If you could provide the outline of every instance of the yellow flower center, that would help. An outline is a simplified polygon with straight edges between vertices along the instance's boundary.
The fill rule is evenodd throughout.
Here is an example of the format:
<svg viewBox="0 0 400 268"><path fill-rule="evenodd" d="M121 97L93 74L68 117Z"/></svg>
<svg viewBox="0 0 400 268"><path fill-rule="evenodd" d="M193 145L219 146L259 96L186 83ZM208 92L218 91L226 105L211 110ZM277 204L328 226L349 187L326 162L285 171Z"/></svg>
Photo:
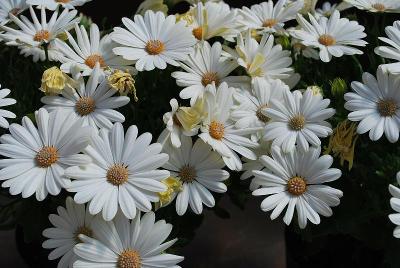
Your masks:
<svg viewBox="0 0 400 268"><path fill-rule="evenodd" d="M39 167L43 168L47 168L58 161L58 154L57 149L53 146L44 146L37 154L35 158L37 163Z"/></svg>
<svg viewBox="0 0 400 268"><path fill-rule="evenodd" d="M394 116L398 108L396 102L390 99L387 100L380 100L377 105L378 112L379 112L381 116L385 117L389 117Z"/></svg>
<svg viewBox="0 0 400 268"><path fill-rule="evenodd" d="M125 250L119 255L117 263L117 267L120 268L140 268L141 266L141 260L140 255L136 250L128 249L126 250Z"/></svg>
<svg viewBox="0 0 400 268"><path fill-rule="evenodd" d="M79 115L84 116L88 115L96 110L94 109L96 108L94 99L91 97L82 97L76 102L75 107L76 111Z"/></svg>
<svg viewBox="0 0 400 268"><path fill-rule="evenodd" d="M298 131L304 128L305 124L305 120L304 116L300 115L296 115L298 116L295 116L289 120L289 125L290 129L297 131Z"/></svg>
<svg viewBox="0 0 400 268"><path fill-rule="evenodd" d="M373 8L380 12L384 12L386 10L386 6L384 4L380 3L376 3L372 5Z"/></svg>
<svg viewBox="0 0 400 268"><path fill-rule="evenodd" d="M259 120L265 123L269 122L270 118L267 116L263 114L262 110L268 107L266 106L268 105L263 105L259 107L256 112L256 115Z"/></svg>
<svg viewBox="0 0 400 268"><path fill-rule="evenodd" d="M109 168L106 175L107 181L113 185L118 186L123 184L127 182L128 180L129 174L128 170L124 165L120 164L114 164L113 166Z"/></svg>
<svg viewBox="0 0 400 268"><path fill-rule="evenodd" d="M194 29L193 30L192 32L196 39L201 40L203 39L203 30L201 26L199 27L198 27Z"/></svg>
<svg viewBox="0 0 400 268"><path fill-rule="evenodd" d="M157 55L162 53L165 49L165 44L158 40L151 40L147 42L145 49L148 54L153 55Z"/></svg>
<svg viewBox="0 0 400 268"><path fill-rule="evenodd" d="M196 179L196 172L195 168L194 168L190 166L186 165L182 167L179 172L179 176L182 181L186 183L190 183Z"/></svg>
<svg viewBox="0 0 400 268"><path fill-rule="evenodd" d="M86 65L92 69L95 68L95 67L98 62L101 68L107 67L103 57L101 55L95 54L93 54L86 58L85 63Z"/></svg>
<svg viewBox="0 0 400 268"><path fill-rule="evenodd" d="M45 30L41 30L39 31L34 35L33 40L37 42L47 41L49 40L51 35L49 31Z"/></svg>
<svg viewBox="0 0 400 268"><path fill-rule="evenodd" d="M11 10L10 9L9 13L15 16L18 14L21 9L19 8L15 8Z"/></svg>
<svg viewBox="0 0 400 268"><path fill-rule="evenodd" d="M81 226L77 228L74 234L74 238L76 242L76 243L80 243L84 242L80 240L79 235L82 234L86 236L91 237L93 236L93 231L89 228L85 226Z"/></svg>
<svg viewBox="0 0 400 268"><path fill-rule="evenodd" d="M220 82L220 80L218 76L217 72L208 72L204 74L203 73L202 79L201 81L203 86L206 86L214 82L216 86L219 86Z"/></svg>
<svg viewBox="0 0 400 268"><path fill-rule="evenodd" d="M209 126L209 133L212 138L219 140L221 140L224 136L225 129L224 124L220 123L216 121L212 121Z"/></svg>
<svg viewBox="0 0 400 268"><path fill-rule="evenodd" d="M332 36L327 34L324 34L320 36L318 40L319 43L325 46L331 46L336 44L336 40Z"/></svg>
<svg viewBox="0 0 400 268"><path fill-rule="evenodd" d="M307 186L307 185L304 179L300 177L296 176L288 180L287 185L287 191L291 194L297 196L301 195L306 192Z"/></svg>
<svg viewBox="0 0 400 268"><path fill-rule="evenodd" d="M263 27L271 27L275 26L278 22L276 19L266 19L263 23Z"/></svg>

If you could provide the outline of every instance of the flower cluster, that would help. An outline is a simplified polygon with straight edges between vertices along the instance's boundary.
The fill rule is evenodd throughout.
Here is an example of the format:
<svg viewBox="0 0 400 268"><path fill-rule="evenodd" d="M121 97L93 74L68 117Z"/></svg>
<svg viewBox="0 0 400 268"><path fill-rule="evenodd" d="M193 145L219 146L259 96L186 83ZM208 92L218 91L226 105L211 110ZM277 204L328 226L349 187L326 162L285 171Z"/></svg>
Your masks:
<svg viewBox="0 0 400 268"><path fill-rule="evenodd" d="M185 14L165 15L167 8L162 1L146 0L132 19L122 17L122 24L105 35L94 22L89 26L81 24L75 8L90 0L57 1L53 0L5 0L0 3L0 40L9 46L16 46L25 57L31 56L34 62L53 62L54 67L45 70L41 79L42 107L30 117L24 116L20 123L9 124L5 118L16 118L15 113L0 109L0 126L10 130L0 138L0 179L12 195L21 194L24 199L34 195L39 202L49 195L57 196L64 189L71 197L66 198L66 208L60 207L48 218L55 227L44 230L43 235L49 239L42 246L53 250L48 259L60 258L59 267L176 267L183 257L164 253L176 240L165 242L173 227L162 220L156 222L153 211L175 203L177 215L182 216L190 210L201 215L204 206L213 207L216 203L214 193L225 193L230 173L243 171L241 179L250 179L250 189L254 196L266 196L261 205L262 211L271 211L271 219L275 219L284 212L283 220L288 226L296 214L299 227L304 229L308 222L319 224L322 216L328 217L333 214L332 208L339 205L343 192L325 184L341 178L342 171L332 167L334 160L330 153L353 166L355 144L358 136L367 132L373 142L384 136L393 143L399 140L400 127L400 20L385 29L387 36L379 39L387 45L375 48L376 55L395 61L379 66L376 77L365 72L361 82L351 82L352 92L344 93L345 107L349 112L348 120L340 122L335 129L330 123L336 112L318 86L300 84L302 71L294 67L298 59L307 58L328 64L336 58L363 54L366 34L363 26L340 13L351 6L375 12L400 12L398 1L348 0L339 5L323 4L319 10L302 0L270 1L239 9L233 8L221 1L192 1L190 8ZM163 100L172 106L163 116L165 126L156 143L152 143L152 133L141 133L136 125L123 127L126 117L118 109L129 104L131 94L137 102L135 76L139 72L165 70L169 64L173 70L171 77L180 89L179 99ZM11 91L3 88L0 92L0 106L12 105L17 101L6 97ZM347 85L339 78L332 83L332 92L339 95ZM390 185L393 208L398 211L399 189ZM326 154L321 155L323 142L329 142ZM400 224L397 214L389 216L395 224ZM397 228L394 236L400 237Z"/></svg>

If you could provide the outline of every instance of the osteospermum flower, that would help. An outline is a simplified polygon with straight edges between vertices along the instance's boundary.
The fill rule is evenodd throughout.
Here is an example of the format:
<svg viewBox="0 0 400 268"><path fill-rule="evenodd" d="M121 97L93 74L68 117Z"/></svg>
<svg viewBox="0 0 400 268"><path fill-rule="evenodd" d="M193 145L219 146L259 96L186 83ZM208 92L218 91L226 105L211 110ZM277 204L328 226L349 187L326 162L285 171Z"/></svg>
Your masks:
<svg viewBox="0 0 400 268"><path fill-rule="evenodd" d="M87 164L91 161L87 155L79 154L89 143L92 130L90 127L82 127L82 121L76 119L73 114L68 114L60 110L54 112L49 114L43 107L35 115L37 128L26 115L22 120L22 125L16 124L11 124L9 128L10 134L3 135L0 139L0 154L7 159L0 159L0 180L4 181L2 187L9 187L10 194L15 195L22 193L22 198L27 198L36 192L36 196L37 200L42 201L49 193L52 195L58 195L62 188L68 187L71 181L64 176L64 170L69 167L75 165L82 166Z"/></svg>
<svg viewBox="0 0 400 268"><path fill-rule="evenodd" d="M60 55L59 59L62 64L60 69L67 73L71 73L74 67L81 71L83 76L87 76L91 74L97 63L98 63L101 68L102 72L106 69L110 69L129 70L133 72L134 68L130 66L133 62L126 60L121 57L114 54L112 50L116 45L111 39L109 34L101 38L98 26L94 23L90 25L90 35L88 35L84 26L75 25L76 40L70 33L66 32L70 46L62 40L55 40L55 48L59 51Z"/></svg>
<svg viewBox="0 0 400 268"><path fill-rule="evenodd" d="M273 1L269 0L268 2L265 2L251 6L251 8L245 7L239 10L239 14L243 16L241 23L247 27L247 28L265 31L268 32L283 32L285 23L296 18L296 14L301 10L304 4L303 0L295 1L291 3L287 0L280 0L274 5Z"/></svg>
<svg viewBox="0 0 400 268"><path fill-rule="evenodd" d="M393 26L388 26L384 29L386 33L389 38L381 37L378 38L390 46L380 46L375 49L375 53L381 56L381 57L391 59L396 61L395 63L391 63L380 65L386 69L390 72L398 74L400 73L400 37L399 39L400 33L400 21L395 21Z"/></svg>
<svg viewBox="0 0 400 268"><path fill-rule="evenodd" d="M227 188L223 181L229 178L229 173L222 169L225 165L221 157L218 153L211 151L212 148L199 139L193 145L191 137L181 136L182 144L180 148L176 148L167 143L163 150L170 156L169 160L163 167L170 171L172 176L178 179L182 182L182 189L177 193L176 202L176 210L179 215L183 215L186 211L189 203L192 210L197 214L201 214L203 209L203 204L212 208L215 204L215 200L210 191L221 193L226 192Z"/></svg>
<svg viewBox="0 0 400 268"><path fill-rule="evenodd" d="M390 220L393 224L397 225L393 232L393 236L397 238L400 238L400 189L397 187L393 185L389 185L389 192L391 193L392 197L390 200L390 204L392 208L396 213L390 214L389 217ZM398 172L396 176L397 180L397 183L400 184L400 172Z"/></svg>
<svg viewBox="0 0 400 268"><path fill-rule="evenodd" d="M399 13L400 11L400 2L396 0L345 0L347 3L357 8L362 10L366 10L372 12L378 12Z"/></svg>
<svg viewBox="0 0 400 268"><path fill-rule="evenodd" d="M43 236L49 239L43 242L42 247L48 249L53 249L50 253L48 257L49 260L54 260L60 258L57 267L60 268L64 268L73 267L73 264L78 258L73 251L75 245L82 242L79 237L80 234L90 237L95 237L95 231L98 231L93 228L93 222L100 219L98 218L94 218L89 212L85 205L75 203L71 197L67 197L66 202L66 207L59 206L57 209L57 214L49 214L49 220L54 227L48 228L43 231Z"/></svg>
<svg viewBox="0 0 400 268"><path fill-rule="evenodd" d="M314 15L317 19L318 18L322 16L329 17L333 14L335 10L342 11L351 7L348 3L344 2L342 2L338 4L332 4L329 2L324 2L320 8L316 8Z"/></svg>
<svg viewBox="0 0 400 268"><path fill-rule="evenodd" d="M74 263L74 268L101 267L136 268L151 268L153 267L178 268L177 263L181 262L184 258L176 255L165 253L178 239L174 239L164 243L172 231L172 225L167 223L163 220L155 221L155 216L153 212L148 212L140 220L140 213L131 221L119 213L115 220L110 222L99 221L94 223L94 230L102 230L95 239L82 235L79 236L83 243L76 245L74 251L81 259Z"/></svg>
<svg viewBox="0 0 400 268"><path fill-rule="evenodd" d="M221 82L226 82L230 85L239 85L244 83L247 81L247 77L228 76L238 65L236 61L227 59L223 60L221 57L222 47L219 42L215 42L212 46L206 41L198 46L181 65L185 72L179 71L172 73L172 77L176 79L179 86L185 87L180 93L180 97L183 99L191 99L191 103L194 104L198 98L202 97L205 91L207 86L213 83L218 87Z"/></svg>
<svg viewBox="0 0 400 268"><path fill-rule="evenodd" d="M123 126L119 123L115 123L110 131L103 129L100 130L98 135L93 135L91 145L84 151L93 159L93 163L83 168L77 167L73 167L66 170L65 175L74 180L68 190L76 193L74 198L77 203L81 204L89 202L89 210L92 215L96 214L102 211L103 218L108 221L113 219L119 207L125 216L131 219L135 217L137 209L147 212L151 210L152 207L150 202L158 202L159 199L157 193L165 191L168 188L160 181L169 177L169 171L157 169L168 161L168 154L161 153L162 147L159 143L149 145L153 136L149 132L138 136L138 130L136 126L131 126L124 136L124 131Z"/></svg>
<svg viewBox="0 0 400 268"><path fill-rule="evenodd" d="M75 9L76 6L81 6L90 1L92 0L26 0L26 1L28 5L37 6L38 8L42 8L43 7L49 10L53 10L53 11L57 9L57 7L61 6L67 9Z"/></svg>
<svg viewBox="0 0 400 268"><path fill-rule="evenodd" d="M8 23L10 18L9 14L16 16L21 13L28 8L27 3L26 5L26 0L3 0L1 1L0 2L0 24L4 24Z"/></svg>
<svg viewBox="0 0 400 268"><path fill-rule="evenodd" d="M307 89L304 93L297 91L292 92L285 90L283 95L284 103L273 100L268 108L263 113L273 121L265 127L265 132L264 139L273 141L273 145L282 146L283 152L290 152L295 149L296 143L302 150L309 150L309 144L320 147L321 143L319 137L326 137L332 133L332 129L330 124L326 120L335 114L335 110L331 108L327 108L330 103L330 99L324 99L319 95L314 95L311 89Z"/></svg>
<svg viewBox="0 0 400 268"><path fill-rule="evenodd" d="M57 54L53 49L54 41L59 35L71 29L75 23L79 22L80 18L75 16L77 15L77 10L69 11L68 9L64 9L60 15L57 9L52 15L48 22L46 16L46 11L43 7L41 10L41 17L39 21L31 5L29 8L31 16L33 22L24 16L20 16L20 19L10 13L10 20L16 24L19 28L15 29L7 26L0 26L0 29L4 30L4 33L0 34L0 38L6 40L6 44L12 46L18 46L26 56L31 55L34 57L34 61L40 60L44 61L46 58L46 53L44 47L47 46L48 52L48 57L52 60L56 58Z"/></svg>
<svg viewBox="0 0 400 268"><path fill-rule="evenodd" d="M127 29L116 27L111 35L112 40L118 43L118 47L113 48L113 52L117 55L121 55L124 59L136 61L136 69L140 71L146 70L147 71L153 70L154 68L165 69L168 64L179 66L178 62L186 59L188 54L191 52L196 41L188 28L184 26L183 22L176 23L175 16L166 16L161 12L155 13L149 9L144 16L138 15L134 15L134 21L127 18L122 19L123 24Z"/></svg>
<svg viewBox="0 0 400 268"><path fill-rule="evenodd" d="M368 73L364 73L362 79L362 83L356 81L352 82L351 87L355 92L346 93L344 96L346 102L344 106L347 110L352 111L348 116L349 120L354 121L360 121L356 131L361 135L369 131L369 136L371 140L376 141L385 133L386 138L393 143L397 141L399 137L400 119L400 96L397 91L400 86L399 75L390 74L385 72L382 68L378 68L377 73L377 78Z"/></svg>
<svg viewBox="0 0 400 268"><path fill-rule="evenodd" d="M290 51L282 50L282 45L274 45L274 36L266 34L263 35L259 44L256 39L252 38L250 31L247 31L244 35L240 34L237 40L237 45L235 50L226 48L227 51L231 56L237 60L238 64L245 68L249 76L253 78L258 77L263 77L267 79L280 79L288 83L288 80L295 80L294 85L299 80L298 75L294 73L294 69L290 67L292 63L292 60L290 56Z"/></svg>
<svg viewBox="0 0 400 268"><path fill-rule="evenodd" d="M111 128L113 122L124 122L125 118L122 114L114 109L121 107L129 103L130 98L126 96L114 96L118 91L110 86L107 79L102 75L98 63L86 84L82 77L78 80L75 86L69 84L62 90L61 95L50 95L42 97L41 101L46 105L43 107L50 111L61 109L66 112L75 114L78 118L82 118L85 125L89 125L95 128Z"/></svg>
<svg viewBox="0 0 400 268"><path fill-rule="evenodd" d="M321 17L317 20L313 15L309 14L310 23L302 15L298 15L297 20L301 26L301 30L292 30L291 33L294 37L299 39L305 46L309 46L317 48L320 50L320 59L324 62L331 62L332 56L339 57L345 55L364 54L361 50L355 48L352 46L364 46L368 43L361 38L366 37L363 26L359 25L357 21L350 21L346 18L340 18L340 12L336 10L329 18Z"/></svg>
<svg viewBox="0 0 400 268"><path fill-rule="evenodd" d="M270 120L264 113L264 111L273 99L281 102L284 90L290 90L281 80L274 80L268 81L263 78L254 78L252 85L252 89L251 93L245 91L234 94L234 98L238 104L232 110L231 118L236 121L235 126L239 129L257 127L264 128ZM257 141L264 135L260 132L252 134L252 140Z"/></svg>
<svg viewBox="0 0 400 268"><path fill-rule="evenodd" d="M276 219L282 212L287 207L283 220L288 226L292 222L295 207L297 213L299 228L305 228L308 220L314 224L320 224L320 218L319 214L328 217L333 214L330 207L337 206L340 202L339 198L343 195L342 191L333 188L323 184L336 180L341 177L341 170L334 168L330 168L333 162L333 158L329 155L319 156L321 151L320 147L311 149L305 153L298 150L294 150L290 153L283 153L279 147L273 147L271 152L272 156L262 156L260 160L266 168L261 171L257 170L253 171L256 183L261 187L253 192L254 196L268 195L261 204L262 211L272 211L271 216L272 220Z"/></svg>
<svg viewBox="0 0 400 268"><path fill-rule="evenodd" d="M197 40L208 40L214 37L221 37L232 42L239 32L240 25L238 20L239 16L236 9L231 10L228 4L221 1L217 3L209 1L204 4L200 1L192 7L181 19L185 21L187 26L191 29L193 34Z"/></svg>
<svg viewBox="0 0 400 268"><path fill-rule="evenodd" d="M258 143L250 140L247 136L260 130L260 128L254 128L236 129L234 120L231 120L231 110L233 103L233 95L234 89L229 87L224 81L219 87L213 95L207 97L209 105L207 116L204 120L199 137L221 155L226 165L232 170L242 170L242 163L237 153L251 160L255 160L256 156L252 150L253 149L258 147Z"/></svg>
<svg viewBox="0 0 400 268"><path fill-rule="evenodd" d="M165 130L161 133L158 139L159 143L163 144L169 140L175 148L179 148L181 144L180 138L182 134L186 136L193 136L197 134L200 127L201 120L203 119L203 100L198 100L193 107L180 107L176 99L171 99L170 103L172 110L164 114L163 119L166 126Z"/></svg>
<svg viewBox="0 0 400 268"><path fill-rule="evenodd" d="M11 92L9 89L0 89L0 107L2 107L12 105L16 103L16 100L11 98L6 98L10 93ZM9 124L6 118L16 118L16 116L13 112L7 111L9 110L0 109L0 127L4 128L8 128L9 126ZM1 84L0 87L1 88Z"/></svg>

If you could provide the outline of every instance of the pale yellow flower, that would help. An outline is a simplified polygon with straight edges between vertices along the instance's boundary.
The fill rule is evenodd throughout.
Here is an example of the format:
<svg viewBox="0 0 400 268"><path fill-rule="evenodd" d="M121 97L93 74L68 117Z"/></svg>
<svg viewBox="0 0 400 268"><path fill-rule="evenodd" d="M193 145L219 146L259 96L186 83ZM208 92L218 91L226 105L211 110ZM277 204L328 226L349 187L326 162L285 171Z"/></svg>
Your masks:
<svg viewBox="0 0 400 268"><path fill-rule="evenodd" d="M131 74L128 72L124 72L120 70L116 70L107 78L111 87L117 90L122 95L124 95L133 94L134 96L135 101L139 101L136 95L135 81Z"/></svg>
<svg viewBox="0 0 400 268"><path fill-rule="evenodd" d="M142 2L138 8L136 13L139 14L144 15L144 14L147 10L151 10L155 12L160 11L167 15L168 11L168 6L164 4L163 0L146 0Z"/></svg>
<svg viewBox="0 0 400 268"><path fill-rule="evenodd" d="M71 78L59 69L58 67L54 66L44 71L43 76L42 74L41 85L40 90L45 93L48 94L60 94L62 91L66 86L66 85L70 84L70 85L75 83L72 78Z"/></svg>
<svg viewBox="0 0 400 268"><path fill-rule="evenodd" d="M170 203L176 195L176 193L180 192L182 189L182 182L178 179L174 177L168 177L168 178L161 181L161 182L167 186L167 190L163 192L158 192L160 207L162 207Z"/></svg>
<svg viewBox="0 0 400 268"><path fill-rule="evenodd" d="M206 113L204 107L204 100L200 97L192 107L179 107L178 112L177 110L176 116L184 130L189 131L193 129L200 124L206 115Z"/></svg>
<svg viewBox="0 0 400 268"><path fill-rule="evenodd" d="M355 123L346 120L338 124L338 126L334 129L333 134L330 138L328 147L325 151L325 154L329 154L331 153L336 157L340 157L340 163L343 167L345 161L349 162L349 171L353 165L355 144L358 138L358 135L356 131L357 128Z"/></svg>

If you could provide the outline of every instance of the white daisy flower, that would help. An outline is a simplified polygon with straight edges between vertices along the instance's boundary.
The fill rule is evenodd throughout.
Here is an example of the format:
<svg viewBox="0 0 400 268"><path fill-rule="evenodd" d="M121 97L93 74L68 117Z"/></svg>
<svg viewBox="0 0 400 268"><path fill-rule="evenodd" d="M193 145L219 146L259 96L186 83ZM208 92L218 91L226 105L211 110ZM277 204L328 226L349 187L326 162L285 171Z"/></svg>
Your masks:
<svg viewBox="0 0 400 268"><path fill-rule="evenodd" d="M60 258L57 267L60 268L66 268L73 267L73 264L78 258L73 251L75 245L82 242L78 236L82 234L90 237L94 237L96 231L93 227L93 222L100 219L93 217L85 206L75 203L71 197L67 197L66 202L66 207L59 206L57 209L57 215L53 214L49 215L49 220L54 227L48 228L43 231L43 236L49 239L43 242L42 247L48 249L53 249L50 253L48 257L49 260L54 260Z"/></svg>
<svg viewBox="0 0 400 268"><path fill-rule="evenodd" d="M389 192L391 193L392 197L390 200L390 204L392 208L396 213L390 214L389 217L390 221L394 224L397 225L394 230L393 235L394 237L399 238L400 238L400 189L397 187L393 185L389 185ZM396 176L397 182L399 185L400 183L400 172L398 172Z"/></svg>
<svg viewBox="0 0 400 268"><path fill-rule="evenodd" d="M324 2L321 7L322 8L316 8L314 15L317 18L324 16L325 17L330 17L336 9L337 10L341 10L337 9L338 5L339 4L332 4L329 2Z"/></svg>
<svg viewBox="0 0 400 268"><path fill-rule="evenodd" d="M375 49L375 53L381 57L391 59L396 61L395 63L391 63L382 65L381 66L390 72L397 74L400 74L400 21L395 21L393 26L387 26L385 29L386 35L387 33L388 38L383 37L379 37L380 40L388 44L390 46L380 46Z"/></svg>
<svg viewBox="0 0 400 268"><path fill-rule="evenodd" d="M47 21L46 14L46 10L42 7L40 22L32 7L33 6L29 6L32 22L24 16L20 16L20 19L10 13L10 20L18 26L18 29L14 29L10 27L0 25L0 29L4 30L4 33L0 34L0 38L6 40L6 44L12 46L18 46L19 48L24 50L24 55L34 55L34 61L39 59L43 61L46 59L46 55L44 47L48 45L48 55L50 60L53 60L57 58L57 54L53 49L54 41L59 35L72 28L74 24L79 22L80 18L75 16L77 15L77 10L70 11L66 9L59 15L58 9L53 13L49 21Z"/></svg>
<svg viewBox="0 0 400 268"><path fill-rule="evenodd" d="M233 107L231 117L236 122L235 125L238 129L252 128L257 127L264 129L270 120L264 113L264 111L270 104L271 100L282 101L283 92L290 89L280 80L274 80L268 81L263 78L255 78L252 83L252 89L251 93L246 91L234 94L234 98L238 104ZM261 131L251 135L253 141L258 141L263 136Z"/></svg>
<svg viewBox="0 0 400 268"><path fill-rule="evenodd" d="M242 169L242 163L237 153L249 159L255 160L256 156L252 150L253 149L258 147L258 143L250 140L247 136L260 130L260 128L255 128L237 129L235 126L235 122L231 120L231 109L233 105L233 88L228 88L227 84L223 82L216 91L215 96L210 96L208 101L209 105L207 116L204 120L199 137L221 155L226 165L232 170L236 170L238 171Z"/></svg>
<svg viewBox="0 0 400 268"><path fill-rule="evenodd" d="M173 72L172 75L177 81L178 86L185 87L180 93L180 97L183 99L191 99L191 103L193 106L197 99L203 96L207 86L213 83L218 87L221 82L226 82L231 86L235 86L240 87L240 85L246 83L249 77L244 76L228 76L232 71L238 67L237 61L221 58L222 48L220 42L216 42L211 46L206 40L195 48L194 52L189 55L188 59L182 62L181 66L185 72L179 71Z"/></svg>
<svg viewBox="0 0 400 268"><path fill-rule="evenodd" d="M131 221L126 219L120 212L114 221L107 222L101 221L95 222L93 228L98 231L96 240L81 234L79 237L84 243L76 245L74 251L81 259L74 263L74 268L104 267L115 268L152 268L157 267L162 268L181 268L176 264L180 262L185 258L164 252L178 240L176 239L164 242L169 236L172 230L172 225L167 223L163 220L155 221L155 214L152 212L148 212L140 220L140 213L138 213L135 219Z"/></svg>
<svg viewBox="0 0 400 268"><path fill-rule="evenodd" d="M77 68L81 71L83 76L87 76L91 74L97 63L99 63L102 71L106 69L116 69L133 72L134 68L130 66L133 62L126 60L121 57L114 54L112 50L116 45L111 39L109 34L101 38L98 26L94 23L90 25L90 34L89 36L84 26L76 24L75 25L76 40L70 33L66 32L68 40L72 47L68 45L63 41L59 40L55 40L55 45L60 54L59 60L62 64L60 68L63 71L67 73L71 73L73 68Z"/></svg>
<svg viewBox="0 0 400 268"><path fill-rule="evenodd" d="M58 195L62 188L68 187L71 182L68 178L64 177L64 170L69 167L77 165L81 166L90 163L90 159L87 155L79 154L89 144L92 131L91 127L82 127L82 121L76 119L73 114L67 115L64 111L58 110L50 114L43 108L35 113L37 127L35 127L31 120L25 116L22 120L22 125L16 124L11 124L9 128L10 134L3 135L0 139L0 154L8 158L0 160L0 179L4 181L2 187L9 187L10 194L15 195L22 193L22 198L27 198L36 192L36 198L40 201L44 200L49 193L52 195Z"/></svg>
<svg viewBox="0 0 400 268"><path fill-rule="evenodd" d="M335 114L335 110L331 108L327 108L330 103L330 99L324 99L319 95L314 95L312 89L308 89L303 93L296 91L292 92L285 90L283 96L284 102L272 100L270 106L265 109L264 114L273 120L265 128L265 132L264 139L268 141L273 141L273 146L281 146L284 152L290 152L294 150L296 143L302 150L309 150L309 143L313 146L320 146L321 144L319 137L326 137L332 133L332 127L326 120Z"/></svg>
<svg viewBox="0 0 400 268"><path fill-rule="evenodd" d="M344 0L344 1L353 6L357 8L362 10L366 10L372 12L382 12L395 13L399 13L400 11L400 2L397 0Z"/></svg>
<svg viewBox="0 0 400 268"><path fill-rule="evenodd" d="M364 46L368 43L361 38L366 37L363 26L359 25L357 21L350 21L346 18L340 18L340 12L336 10L329 18L321 17L317 20L313 15L309 14L310 24L302 15L298 15L297 20L302 28L299 30L292 30L290 33L296 38L300 39L305 46L309 46L317 48L320 50L320 59L324 62L331 62L332 56L339 57L345 55L364 54L361 50L357 49L351 46Z"/></svg>
<svg viewBox="0 0 400 268"><path fill-rule="evenodd" d="M265 167L263 171L253 170L254 180L262 187L252 192L256 196L268 195L261 204L262 211L272 211L271 216L272 220L276 219L282 212L287 207L283 220L288 226L292 222L295 207L297 213L299 228L305 228L308 220L314 224L320 224L320 215L327 217L332 215L331 207L337 206L340 202L339 198L343 195L342 191L333 188L323 184L336 180L341 177L341 170L334 168L330 168L333 162L333 158L329 155L324 155L319 157L321 151L320 147L311 149L305 153L298 150L294 150L290 153L284 154L279 147L273 147L271 153L273 157L263 156L259 159Z"/></svg>
<svg viewBox="0 0 400 268"><path fill-rule="evenodd" d="M71 85L67 85L62 92L62 96L56 95L50 95L42 97L41 101L45 104L44 108L50 111L61 109L66 112L75 114L78 118L82 118L85 125L89 125L95 128L111 128L113 122L124 122L125 118L122 114L114 109L121 107L129 103L130 98L126 96L114 96L118 91L110 86L107 79L101 75L99 65L98 63L86 84L83 78L78 79L77 82L76 88L71 87Z"/></svg>
<svg viewBox="0 0 400 268"><path fill-rule="evenodd" d="M221 1L217 3L209 1L204 4L200 1L192 7L187 14L188 16L183 18L186 22L187 27L191 29L193 34L197 40L208 40L214 37L222 37L229 41L234 41L234 39L240 31L240 26L239 21L240 17L236 9L232 9L225 3Z"/></svg>
<svg viewBox="0 0 400 268"><path fill-rule="evenodd" d="M111 35L112 40L121 46L113 48L113 52L117 55L121 55L124 59L136 61L136 70L141 71L146 70L147 72L155 68L166 69L167 63L175 66L179 65L178 61L186 60L188 54L192 52L194 44L196 43L195 39L188 28L181 22L176 23L175 16L166 16L161 12L155 13L149 9L144 16L138 15L134 15L134 21L127 18L122 19L123 24L127 29L116 27Z"/></svg>
<svg viewBox="0 0 400 268"><path fill-rule="evenodd" d="M176 203L176 210L178 215L183 215L186 211L189 203L193 212L197 214L201 214L203 209L203 204L209 207L215 206L215 200L210 191L221 193L226 192L227 188L223 181L229 178L229 173L222 169L225 165L220 155L212 151L210 146L204 143L201 139L198 139L193 146L192 142L192 138L181 135L182 144L180 148L175 148L170 144L166 144L163 149L169 156L169 160L163 167L171 172L171 176L180 180L182 184L182 190L177 194Z"/></svg>
<svg viewBox="0 0 400 268"><path fill-rule="evenodd" d="M103 218L108 221L113 219L119 207L126 217L131 219L135 217L137 208L141 211L149 212L152 209L151 202L158 202L158 197L157 193L165 191L167 187L160 181L169 177L169 171L157 169L168 161L168 154L161 153L162 147L159 143L150 144L152 136L149 132L138 136L138 130L136 126L130 126L125 136L123 126L119 123L115 123L110 131L101 128L98 135L93 135L91 145L85 149L86 154L92 157L93 163L84 168L74 167L67 169L65 173L66 176L74 179L67 191L76 192L74 199L77 203L81 204L89 202L89 210L92 215L96 214L102 211Z"/></svg>
<svg viewBox="0 0 400 268"><path fill-rule="evenodd" d="M319 51L316 49L312 47L308 47L303 44L302 43L299 39L292 37L291 40L291 44L294 55L295 60L297 60L299 55L301 55L305 57L306 58L311 58L317 60L319 60ZM291 30L292 29L287 30L290 32Z"/></svg>
<svg viewBox="0 0 400 268"><path fill-rule="evenodd" d="M274 5L274 1L270 0L269 1L254 5L249 8L244 6L239 12L242 16L241 23L245 25L247 28L265 31L268 32L283 32L285 23L296 18L297 13L301 10L304 4L303 0L293 1L295 2L290 2L287 0L280 0Z"/></svg>
<svg viewBox="0 0 400 268"><path fill-rule="evenodd" d="M290 51L282 50L282 45L274 45L274 36L272 35L264 34L259 44L251 35L250 31L247 31L244 35L240 34L237 40L237 45L235 50L226 47L227 52L234 58L237 60L238 64L245 68L249 76L253 78L258 77L263 77L269 80L272 79L281 79L288 84L288 80L295 80L294 85L299 79L298 74L294 74L294 70L291 66L292 60Z"/></svg>
<svg viewBox="0 0 400 268"><path fill-rule="evenodd" d="M28 8L28 5L26 4L26 0L3 0L1 1L0 2L0 24L4 24L8 23L10 19L9 14L16 16L24 11Z"/></svg>
<svg viewBox="0 0 400 268"><path fill-rule="evenodd" d="M10 93L11 92L10 90L5 88L5 89L0 89L0 107L3 107L12 105L16 103L16 100L12 98L6 98ZM0 127L4 128L8 128L9 126L9 124L6 118L16 118L16 116L13 112L7 111L9 110L0 109ZM1 84L0 87L1 88Z"/></svg>
<svg viewBox="0 0 400 268"><path fill-rule="evenodd" d="M369 131L369 136L371 140L376 141L385 133L386 138L393 143L397 141L399 137L400 119L400 97L399 93L400 83L400 76L388 73L378 67L377 74L377 79L372 75L368 73L364 73L362 79L362 83L356 81L352 82L351 87L355 92L346 93L344 96L346 102L344 106L347 110L352 111L348 116L349 120L354 121L361 121L356 129L359 134L363 134Z"/></svg>
<svg viewBox="0 0 400 268"><path fill-rule="evenodd" d="M26 1L28 5L37 6L38 8L42 8L43 7L49 10L53 10L53 11L57 9L57 7L61 6L66 9L75 9L76 6L81 6L90 1L92 0L26 0Z"/></svg>
<svg viewBox="0 0 400 268"><path fill-rule="evenodd" d="M164 144L169 139L173 146L178 148L181 146L181 142L180 138L183 133L186 136L193 136L198 133L199 127L196 127L190 130L185 130L182 125L178 117L179 105L176 99L170 99L170 103L172 110L164 114L163 118L166 128L160 135L158 139L158 143Z"/></svg>

